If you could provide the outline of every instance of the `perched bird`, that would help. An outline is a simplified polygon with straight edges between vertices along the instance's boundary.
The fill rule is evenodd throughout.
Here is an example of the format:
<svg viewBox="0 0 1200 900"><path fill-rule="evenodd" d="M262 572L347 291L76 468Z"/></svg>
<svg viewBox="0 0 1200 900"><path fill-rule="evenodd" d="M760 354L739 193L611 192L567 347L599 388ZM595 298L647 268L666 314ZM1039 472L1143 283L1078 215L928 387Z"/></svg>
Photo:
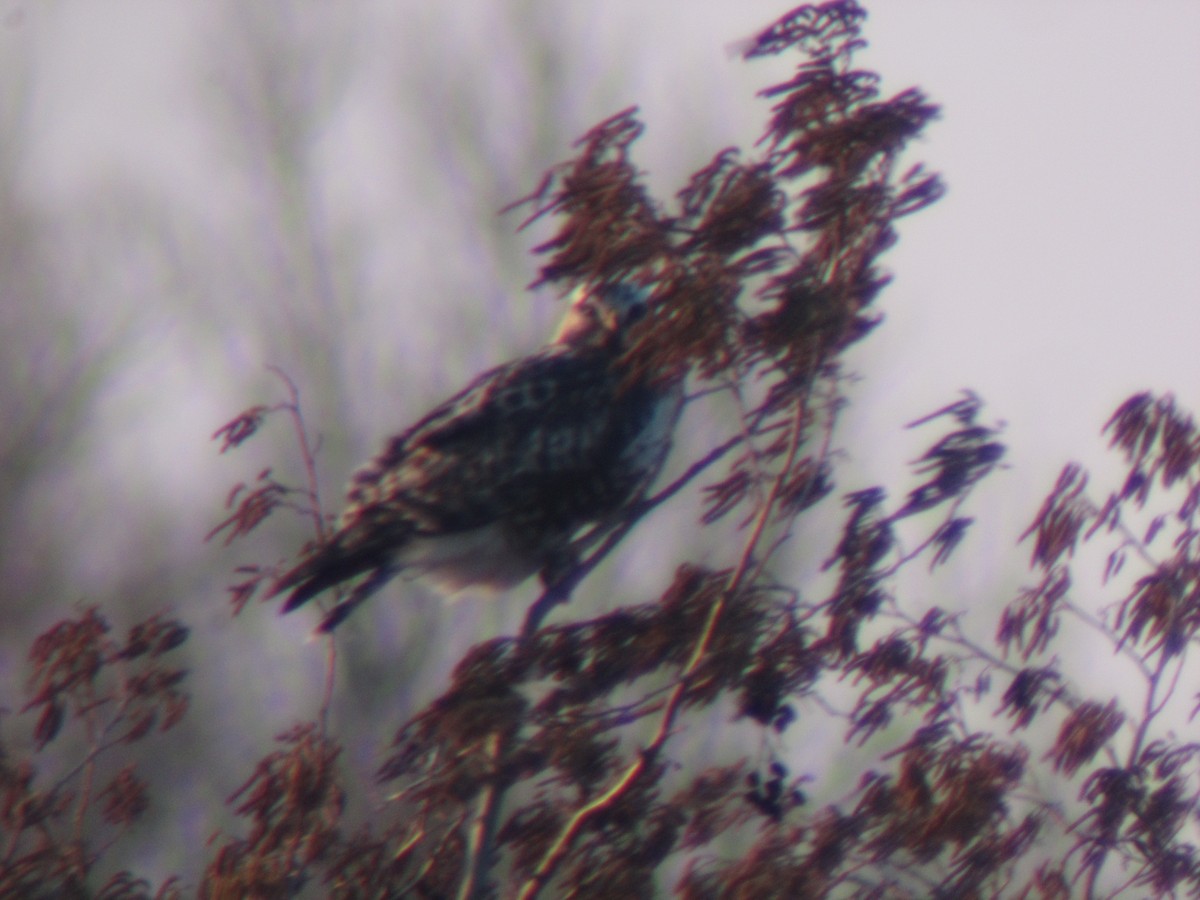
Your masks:
<svg viewBox="0 0 1200 900"><path fill-rule="evenodd" d="M682 377L633 377L621 364L629 326L647 313L647 293L637 286L619 283L578 290L553 341L539 351L482 373L464 389L388 442L383 452L352 478L346 507L331 538L273 584L270 596L291 590L282 611L291 611L327 589L362 576L350 593L324 618L319 630L329 631L398 573L422 577L451 594L473 585L500 591L539 573L547 584L573 563L572 541L587 526L602 529L618 522L623 510L644 493L663 465L683 403Z"/></svg>

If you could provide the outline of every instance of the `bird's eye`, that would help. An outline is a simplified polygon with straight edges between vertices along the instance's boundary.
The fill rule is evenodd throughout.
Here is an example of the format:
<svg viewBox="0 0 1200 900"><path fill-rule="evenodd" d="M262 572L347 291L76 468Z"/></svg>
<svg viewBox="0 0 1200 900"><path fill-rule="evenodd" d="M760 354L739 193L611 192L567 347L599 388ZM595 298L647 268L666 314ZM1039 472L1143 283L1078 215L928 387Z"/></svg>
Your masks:
<svg viewBox="0 0 1200 900"><path fill-rule="evenodd" d="M637 303L627 308L625 316L627 323L631 324L635 323L645 317L648 312L648 306L644 303Z"/></svg>

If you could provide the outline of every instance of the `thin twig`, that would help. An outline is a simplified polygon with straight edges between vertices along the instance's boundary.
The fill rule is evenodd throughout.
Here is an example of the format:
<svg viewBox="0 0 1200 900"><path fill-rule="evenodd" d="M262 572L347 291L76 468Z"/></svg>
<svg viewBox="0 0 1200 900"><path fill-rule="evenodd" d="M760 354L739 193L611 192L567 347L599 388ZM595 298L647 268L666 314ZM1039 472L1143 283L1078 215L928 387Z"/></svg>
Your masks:
<svg viewBox="0 0 1200 900"><path fill-rule="evenodd" d="M315 463L315 452L309 440L302 416L298 389L294 381L279 366L269 365L267 368L284 382L288 389L291 402L285 406L292 422L301 451L308 483L308 491L311 502L308 511L312 519L318 542L323 543L326 537L324 520L322 515L318 480Z"/></svg>
<svg viewBox="0 0 1200 900"><path fill-rule="evenodd" d="M318 544L324 544L327 538L325 520L321 510L319 482L316 469L316 450L308 435L303 418L299 390L293 379L280 367L269 364L268 369L286 384L291 401L283 406L292 422L306 473L309 503L306 511L312 520ZM319 731L322 737L328 733L328 721L336 685L337 645L331 633L326 636L325 674L323 683L322 700L318 712ZM339 601L341 593L339 588L338 595Z"/></svg>
<svg viewBox="0 0 1200 900"><path fill-rule="evenodd" d="M548 586L527 613L517 640L521 645L533 638L545 617L553 607L567 601L576 586L597 566L601 563L641 518L670 498L746 439L741 433L726 440L689 466L681 475L655 495L632 506L622 521L607 534L603 542L585 559L577 563L568 574L554 584ZM460 900L469 900L482 895L490 862L499 815L506 788L493 779L482 791L476 819L469 838L467 873L457 892ZM510 752L510 739L489 745L493 771L499 771L499 762Z"/></svg>
<svg viewBox="0 0 1200 900"><path fill-rule="evenodd" d="M751 565L755 550L771 517L776 499L798 451L803 423L803 404L797 402L785 465L774 480L744 546L737 566L730 576L723 590L713 603L688 661L683 668L680 679L667 701L654 736L650 742L609 788L580 807L567 821L533 870L533 874L521 887L516 896L520 900L533 900L547 884L585 823L598 812L608 807L654 762L670 735L692 678L712 642L718 621L728 599L736 593Z"/></svg>

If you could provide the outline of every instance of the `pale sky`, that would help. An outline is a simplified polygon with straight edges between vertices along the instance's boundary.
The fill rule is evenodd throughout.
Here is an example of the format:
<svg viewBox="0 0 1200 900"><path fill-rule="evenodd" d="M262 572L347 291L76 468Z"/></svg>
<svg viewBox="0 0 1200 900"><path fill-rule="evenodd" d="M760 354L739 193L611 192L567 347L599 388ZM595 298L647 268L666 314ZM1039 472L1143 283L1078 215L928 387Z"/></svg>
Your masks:
<svg viewBox="0 0 1200 900"><path fill-rule="evenodd" d="M854 454L868 477L903 487L901 463L923 442L901 426L970 387L984 397L989 420L1006 420L1011 465L979 497L1000 510L960 552L959 584L986 589L997 569L1012 566L1012 545L1067 460L1102 461L1099 428L1116 405L1135 389L1173 390L1185 405L1200 413L1196 336L1200 331L1200 5L1193 0L1025 2L1010 0L876 0L869 8L863 65L883 74L885 95L918 85L944 112L909 156L942 173L950 193L934 207L900 224L900 243L884 261L896 279L878 301L886 320L851 357L864 378L840 443L849 449L895 443L894 460ZM748 147L761 132L768 104L750 97L782 70L735 59L728 49L791 7L788 3L609 0L602 3L408 2L312 3L258 5L287 19L277 53L308 78L321 112L309 162L324 222L354 245L356 306L332 313L330 339L347 347L339 372L361 388L342 415L364 432L331 440L347 458L369 449L484 365L539 344L557 310L549 298L522 294L537 262L518 253L534 236L496 237L517 224L493 213L532 187L547 164L570 156L572 139L617 110L638 103L648 129L635 154L661 196L672 196L692 171L730 143ZM262 185L214 121L215 99L246 53L233 7L190 0L61 0L39 3L0 0L0 61L23 76L0 85L0 100L10 104L26 90L18 187L22 201L49 214L82 206L95 210L82 238L125 227L120 200L128 186L188 216L188 234L226 253L264 235ZM249 463L216 457L207 434L274 385L261 374L267 362L299 369L305 360L271 329L287 311L256 309L253 297L210 296L201 281L179 289L213 312L196 328L195 309L179 316L153 279L154 262L117 260L126 289L108 293L100 310L85 281L77 294L81 318L133 320L137 350L103 395L85 438L98 464L52 502L69 516L82 493L174 499L179 509L205 510ZM137 551L136 541L96 513L95 537L70 563L83 572L105 571ZM289 665L306 624L289 622L286 642L253 650L262 633L243 635L254 664ZM213 608L188 614L215 629L228 626L219 571L186 576L188 586L214 578ZM167 529L186 555L213 522L217 509ZM553 36L559 53L531 65L521 29ZM239 302L256 326L233 327ZM209 570L236 562L215 552L207 556ZM214 284L226 263L213 260ZM442 133L459 141L446 153Z"/></svg>
<svg viewBox="0 0 1200 900"><path fill-rule="evenodd" d="M918 84L944 111L912 154L943 173L950 194L932 209L904 223L900 243L886 261L897 279L879 302L889 321L861 350L863 371L886 370L873 389L895 411L871 410L871 423L893 428L961 386L977 389L1009 427L1014 451L1028 453L1029 481L1051 478L1061 457L1088 453L1094 433L1117 402L1135 388L1169 389L1200 410L1192 346L1200 321L1200 173L1194 161L1200 126L1200 8L1188 0L1130 3L893 1L871 4L863 64L882 72L889 92ZM80 1L39 5L11 3L0 48L18 46L32 58L32 98L23 190L34 203L69 203L115 173L134 174L143 184L219 220L246 207L238 185L228 183L198 96L195 70L220 71L212 18L202 4L137 0L114 5ZM416 277L446 305L479 303L463 291L463 278L420 263L434 246L443 258L454 258L462 217L478 214L452 192L423 193L416 211L402 198L422 189L420 122L383 122L378 108L415 43L434 61L468 53L494 79L483 91L507 102L478 127L501 149L510 122L534 116L514 72L514 43L494 24L505 4L474 1L430 13L424 4L359 4L371 26L342 23L357 79L320 139L330 216L375 215L395 233L388 259L368 259L369 270L388 282ZM561 108L563 134L573 135L627 104L639 103L648 126L638 157L663 193L675 190L694 163L680 154L672 136L689 127L707 136L694 155L700 162L730 142L748 143L760 130L765 103L745 101L748 89L768 83L770 69L731 58L728 48L788 5L616 2L594 5L528 3L533 16L564 47L565 82L586 84L573 106ZM519 163L499 152L496 181L515 192L532 185L511 182ZM495 289L511 295L524 284L514 280Z"/></svg>

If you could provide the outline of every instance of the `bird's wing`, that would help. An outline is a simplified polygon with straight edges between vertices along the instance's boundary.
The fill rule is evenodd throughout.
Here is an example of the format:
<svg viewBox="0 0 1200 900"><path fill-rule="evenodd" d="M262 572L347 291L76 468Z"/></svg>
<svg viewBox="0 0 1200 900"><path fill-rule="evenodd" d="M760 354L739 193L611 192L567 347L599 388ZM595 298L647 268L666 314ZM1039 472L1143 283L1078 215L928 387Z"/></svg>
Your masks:
<svg viewBox="0 0 1200 900"><path fill-rule="evenodd" d="M567 543L578 529L620 508L654 473L664 453L651 453L647 464L628 452L655 416L660 392L644 384L627 385L612 365L613 353L554 345L537 354L490 370L388 443L383 452L354 476L338 531L328 543L273 585L272 594L294 588L284 608L288 611L330 587L366 571L377 573L366 583L377 586L394 572L405 546L415 538L444 536L500 524L536 556L557 540ZM351 606L362 602L356 591Z"/></svg>
<svg viewBox="0 0 1200 900"><path fill-rule="evenodd" d="M401 515L414 525L418 533L437 534L471 529L500 521L536 515L570 524L574 512L602 507L610 494L615 506L625 498L605 476L646 419L650 396L645 387L623 385L608 352L579 352L557 344L537 354L491 370L390 442L382 454L355 476L343 525Z"/></svg>

